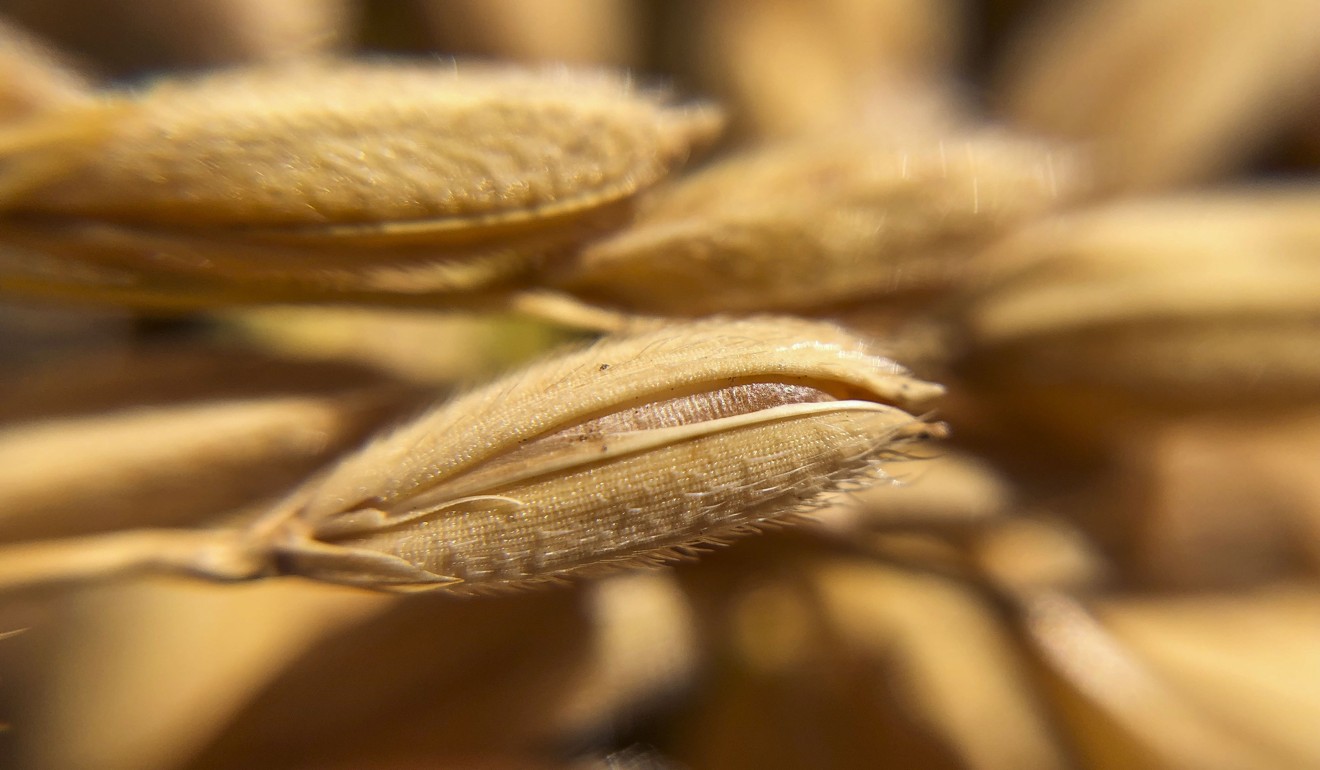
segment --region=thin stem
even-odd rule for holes
[[[618,331],[636,323],[637,319],[624,314],[587,304],[569,295],[549,290],[530,290],[511,294],[503,299],[505,310],[576,329],[590,331]]]
[[[14,544],[0,546],[0,593],[33,588],[85,583],[143,573],[186,574],[216,580],[240,580],[258,577],[265,572],[266,561],[264,552],[253,545],[243,530],[166,530],[162,529],[119,532],[93,536]]]

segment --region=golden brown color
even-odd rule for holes
[[[664,92],[645,93],[614,76],[548,69],[538,72],[455,63],[424,65],[339,63],[274,66],[160,84],[140,93],[106,93],[58,104],[0,130],[0,227],[11,250],[0,286],[156,304],[221,304],[241,298],[292,299],[380,294],[429,295],[480,290],[525,282],[539,263],[569,249],[591,233],[617,226],[627,219],[627,199],[654,183],[712,133],[719,121],[713,110],[671,107]],[[99,272],[102,278],[61,279],[62,270]]]
[[[1130,770],[1314,767],[1320,547],[1315,372],[1315,184],[1314,3],[1211,0],[950,3],[883,0],[576,3],[551,25],[501,3],[360,2],[360,27],[340,27],[326,45],[493,54],[504,60],[626,61],[643,83],[655,72],[676,91],[713,96],[732,112],[728,162],[642,190],[590,214],[485,226],[432,262],[411,251],[244,240],[241,255],[215,226],[156,236],[143,226],[48,226],[14,216],[0,237],[5,288],[143,305],[226,305],[224,312],[170,321],[1,309],[3,377],[37,388],[58,378],[96,383],[66,357],[96,345],[102,360],[146,340],[197,352],[216,336],[282,356],[347,359],[442,391],[494,394],[472,386],[570,332],[468,315],[458,324],[368,311],[228,308],[275,298],[515,308],[622,335],[572,359],[588,365],[558,377],[592,387],[603,373],[589,351],[716,326],[636,317],[758,311],[758,286],[777,307],[831,318],[947,391],[934,405],[953,435],[933,445],[907,445],[876,488],[830,497],[819,527],[778,528],[703,551],[660,571],[589,575],[570,546],[553,565],[578,577],[499,596],[456,596],[452,589],[389,596],[303,580],[258,580],[239,587],[184,580],[112,580],[108,571],[151,566],[246,578],[271,567],[269,535],[283,534],[289,565],[346,580],[344,551],[372,553],[355,576],[444,579],[428,568],[498,584],[522,573],[537,525],[614,511],[561,479],[655,479],[655,489],[615,483],[616,498],[685,525],[660,455],[728,470],[811,445],[856,396],[828,386],[834,376],[726,383],[625,404],[617,391],[585,387],[611,403],[604,411],[555,410],[555,389],[502,384],[527,411],[470,395],[421,415],[264,505],[274,530],[252,529],[252,517],[224,518],[213,530],[131,531],[17,545],[0,558],[0,574],[91,579],[93,588],[3,599],[0,638],[0,764],[33,770],[599,767]],[[984,137],[1010,137],[1032,169],[1047,146],[1078,165],[1082,196],[1063,175],[1057,201],[1034,176],[971,160],[942,177],[938,148],[979,147]],[[586,254],[622,266],[576,298],[547,291]],[[250,0],[123,0],[158,24],[200,8],[255,8]],[[721,360],[715,343],[665,351],[658,383]],[[154,35],[207,56],[195,29],[115,29],[106,36],[135,49]],[[246,399],[323,398],[334,389],[282,391],[249,370],[234,370]],[[659,542],[589,525],[568,542],[622,543],[632,563]],[[123,403],[52,386],[72,421]],[[464,488],[517,494],[525,509],[486,497],[447,509]],[[840,332],[788,319],[806,350]],[[218,48],[259,37],[237,24],[208,34]],[[298,464],[275,444],[252,442],[274,471]],[[495,443],[464,434],[456,405],[471,410]],[[904,189],[897,145],[926,170]],[[105,524],[91,516],[60,520],[70,535]],[[782,139],[809,160],[789,162],[762,138]],[[783,428],[797,437],[791,446],[747,439]],[[607,462],[574,466],[610,436]],[[40,501],[75,500],[61,488],[37,484]],[[756,238],[726,236],[751,211]],[[141,273],[143,250],[176,258]],[[885,180],[905,195],[853,193]],[[723,488],[707,498],[731,503],[748,490]],[[527,469],[548,460],[567,466],[535,477]],[[1039,143],[1032,126],[1077,144]],[[140,377],[153,393],[173,369]],[[104,462],[68,464],[112,477]],[[43,356],[64,365],[29,374]],[[374,469],[399,464],[399,484]],[[398,531],[370,529],[397,514]]]

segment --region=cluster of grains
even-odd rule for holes
[[[153,76],[136,88],[101,86],[26,32],[0,25],[0,289],[15,302],[1,306],[0,460],[0,729],[0,764],[37,770],[265,768],[1042,768],[1320,768],[1320,483],[1320,186],[1320,7],[1312,0],[1080,0],[1066,4],[983,4],[978,28],[961,3],[906,0],[394,3],[133,0],[118,50],[85,48],[102,67],[127,67],[131,36],[192,12],[224,23],[173,25],[174,64],[235,64],[208,74]],[[327,55],[346,46],[356,6],[367,38],[520,59],[525,65]],[[32,3],[5,4],[27,24],[68,42],[96,36]],[[83,308],[90,315],[29,316],[32,299]],[[721,131],[718,158],[683,173]],[[682,103],[677,82],[719,104]]]

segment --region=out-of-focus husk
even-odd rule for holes
[[[885,0],[832,0],[808,5],[787,0],[752,2],[723,0],[692,5],[699,15],[688,57],[680,66],[691,69],[705,91],[720,99],[737,117],[736,131],[758,138],[796,136],[819,131],[835,131],[865,122],[884,127],[915,126],[925,128],[949,119],[953,100],[945,93],[946,79],[965,42],[957,27],[962,11],[955,3],[941,1]]]
[[[51,538],[139,527],[192,525],[284,491],[377,426],[389,410],[390,399],[361,393],[355,396],[264,398],[128,410],[120,413],[19,425],[0,432],[0,541]]]
[[[82,350],[12,368],[13,376],[0,381],[0,422],[10,423],[89,416],[146,407],[195,405],[207,402],[238,401],[274,397],[326,397],[395,386],[400,382],[380,367],[369,367],[329,355],[320,360],[300,360],[295,356],[272,355],[270,350],[259,352],[227,344],[215,344],[204,326],[193,330],[201,333],[172,338],[167,334],[155,341],[129,338],[131,329],[126,322],[120,331],[125,337],[109,345],[94,336]],[[87,322],[114,328],[113,321],[95,314],[86,314]]]
[[[851,492],[836,503],[811,515],[823,529],[847,537],[865,529],[884,531],[892,529],[979,526],[1004,513],[1014,494],[1007,480],[977,458],[945,448],[915,447],[909,454],[922,462],[905,465],[894,465],[888,471],[891,480]]]
[[[970,255],[1011,229],[1065,203],[1085,184],[1078,158],[1055,147],[997,132],[898,139],[874,133],[826,135],[745,153],[653,191],[632,227],[588,246],[579,257],[565,263],[559,286],[584,300],[631,312],[674,315],[783,310],[812,312],[849,302],[902,307],[934,301],[962,278]]]
[[[297,362],[198,342],[191,347],[174,340],[77,356],[17,369],[0,389],[0,541],[74,536],[125,528],[194,525],[286,491],[315,469],[420,402],[419,391],[373,369],[335,362]]]
[[[1320,84],[1320,6],[1309,0],[1269,0],[1247,4],[1228,0],[1180,0],[1152,4],[1143,0],[1092,0],[1056,6],[1024,30],[1003,79],[1001,98],[1008,116],[1020,125],[1053,136],[1091,142],[1099,156],[1100,186],[1115,191],[1172,187],[1218,178],[1236,170],[1274,139],[1305,118]]]
[[[1112,555],[1127,582],[1160,589],[1235,590],[1276,580],[1320,576],[1320,486],[1311,470],[1320,450],[1320,423],[1313,408],[1305,408],[1263,420],[1231,414],[1187,420],[1151,422],[1143,432],[1117,448],[1112,459],[1091,482],[1075,491],[1060,512],[1072,515]]]
[[[266,584],[241,587],[152,581],[101,587],[44,601],[45,617],[13,644],[27,654],[17,658],[0,657],[4,679],[21,687],[7,687],[6,698],[22,725],[11,733],[13,756],[0,749],[0,761],[31,770],[71,770],[93,767],[109,770],[163,770],[176,768],[224,727],[225,721],[286,666],[348,624],[379,613],[390,600],[373,594],[301,583]],[[17,607],[0,606],[0,622],[8,628]]]
[[[1227,770],[1246,767],[1303,767],[1315,764],[1313,677],[1305,672],[1315,670],[1316,628],[1313,589],[1236,597],[1168,600],[1116,598],[1095,602],[1095,615],[1075,600],[1047,590],[1020,594],[1026,640],[1037,656],[1043,683],[1063,723],[1089,768],[1100,770],[1137,768],[1192,770]],[[1270,633],[1260,633],[1263,624],[1269,624]]]
[[[1112,571],[1108,561],[1086,537],[1086,532],[1061,518],[1036,514],[1032,516],[1017,516],[994,522],[970,542],[970,557],[981,577],[997,592],[1021,592],[1048,589],[1065,591],[1071,594],[1085,594],[1105,587]]]
[[[1017,419],[1090,444],[1128,435],[1140,422],[1173,414],[1219,411],[1247,414],[1314,403],[1320,383],[1320,195],[1311,187],[1118,204],[1040,223],[982,256],[983,283],[954,304],[954,335],[963,349],[954,367],[959,378],[984,396],[988,407],[1011,410]]]
[[[710,638],[720,641],[715,668],[695,707],[684,718],[677,759],[696,767],[747,768],[870,768],[880,756],[892,768],[1064,768],[1069,766],[1040,703],[1021,685],[1027,670],[993,610],[953,581],[879,564],[817,554],[801,543],[765,538],[683,569]]]
[[[14,387],[22,387],[23,376],[33,367],[44,364],[57,365],[65,358],[79,358],[91,351],[122,350],[128,347],[134,319],[130,313],[118,308],[93,311],[87,308],[64,308],[22,301],[0,301],[0,363],[7,375],[0,384],[7,394]],[[0,398],[0,412],[6,412],[7,398]]]
[[[423,0],[419,9],[428,23],[431,39],[444,51],[525,63],[562,63],[604,65],[622,68],[641,63],[643,36],[643,9],[639,4],[622,0],[545,0],[531,4],[517,0]]]
[[[1113,598],[1098,604],[1095,613],[1111,634],[1212,723],[1255,747],[1271,761],[1259,766],[1300,767],[1320,766],[1320,750],[1313,727],[1320,722],[1320,702],[1316,697],[1316,682],[1320,680],[1320,593],[1313,582],[1275,585],[1248,592],[1169,598]]]
[[[348,44],[349,25],[354,15],[349,0],[288,0],[277,4],[254,0],[10,0],[3,5],[6,15],[63,47],[90,59],[109,74],[133,75],[166,67],[193,68],[303,59],[335,51]]]
[[[408,382],[445,385],[474,382],[497,375],[573,338],[569,332],[540,322],[499,316],[438,314],[431,310],[301,307],[262,307],[222,312],[212,315],[221,323],[221,333],[246,345],[298,361],[313,362],[363,364]]]
[[[72,63],[65,61],[63,56],[26,32],[0,18],[0,121],[15,120],[56,105],[74,104],[88,97],[92,86],[78,71]]]
[[[626,727],[635,711],[684,683],[696,661],[688,609],[670,579],[655,575],[635,575],[572,590],[488,597],[476,602],[429,595],[409,597],[318,646],[267,684],[187,767],[191,770],[239,766],[261,768],[421,755],[441,764],[449,758],[522,750],[540,756],[553,755],[554,747]]]

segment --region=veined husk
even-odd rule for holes
[[[449,586],[473,590],[516,586],[672,559],[792,516],[823,502],[825,494],[875,475],[884,461],[902,457],[905,444],[945,432],[890,404],[917,405],[941,393],[837,327],[791,319],[762,318],[737,321],[714,320],[610,338],[579,352],[556,357],[451,401],[368,445],[244,526],[232,524],[211,530],[136,530],[70,540],[27,543],[0,552],[0,585],[9,589],[143,571],[183,572],[234,581],[285,573],[379,589],[417,590]]]
[[[578,211],[629,195],[659,177],[712,127],[710,113],[669,107],[664,94],[635,92],[625,80],[606,75],[550,70],[540,72],[464,64],[337,63],[234,71],[191,80],[162,81],[142,93],[108,94],[12,126],[5,138],[5,210],[33,215],[186,227],[241,227],[276,239],[322,238],[326,232],[389,241],[420,233],[471,233],[477,229]]]
[[[778,310],[809,311],[866,299],[890,305],[929,300],[960,280],[970,254],[1017,225],[1060,205],[1083,185],[1076,157],[1047,145],[998,133],[898,139],[879,133],[851,133],[768,147],[738,156],[653,192],[633,226],[592,244],[566,266],[558,285],[581,299],[632,312],[677,315]]]
[[[964,347],[955,372],[1000,407],[1011,408],[1033,422],[1051,424],[1094,440],[1124,429],[1124,417],[1142,419],[1188,411],[1257,409],[1314,403],[1320,382],[1320,194],[1311,187],[1128,203],[1082,212],[1039,224],[983,256],[984,283],[954,304],[954,336]]]
[[[860,480],[907,441],[940,430],[889,404],[917,404],[939,393],[939,387],[910,378],[899,365],[868,352],[865,343],[832,326],[789,319],[758,319],[742,321],[706,321],[606,340],[585,350],[546,361],[451,402],[371,445],[304,489],[253,528],[252,537],[274,550],[279,571],[381,588],[473,587],[513,585],[674,557],[693,545],[724,539],[801,510],[831,489]]]
[[[213,304],[249,300],[462,293],[519,282],[541,261],[627,219],[629,197],[658,180],[719,125],[713,110],[672,107],[664,92],[639,92],[621,77],[559,70],[531,71],[465,64],[431,65],[336,63],[233,71],[190,80],[163,81],[140,93],[108,93],[52,108],[0,130],[0,232],[12,253],[0,274],[0,288],[99,297],[135,304]]]
[[[904,731],[889,729],[896,723],[908,727],[918,720],[908,716],[909,709],[880,707],[872,710],[851,707],[849,695],[871,696],[871,703],[897,701],[895,682],[901,685],[911,681],[910,677],[870,678],[848,674],[831,680],[810,675],[833,664],[855,674],[861,667],[849,667],[858,646],[853,646],[863,635],[850,631],[842,643],[837,636],[825,631],[827,624],[817,622],[812,610],[824,603],[817,594],[805,592],[800,601],[761,601],[761,623],[739,624],[739,628],[751,628],[753,633],[739,635],[740,648],[749,648],[748,639],[755,639],[756,631],[765,631],[766,647],[775,646],[775,641],[797,634],[810,640],[805,646],[806,652],[822,662],[821,669],[809,670],[807,675],[773,681],[782,685],[774,693],[782,697],[764,697],[765,690],[751,689],[751,697],[741,697],[734,689],[741,683],[720,675],[727,670],[723,667],[709,670],[713,675],[708,680],[712,689],[707,692],[730,693],[728,700],[747,707],[736,714],[745,716],[745,720],[711,718],[711,710],[701,710],[692,715],[714,740],[728,748],[724,756],[735,762],[754,762],[757,758],[766,760],[757,765],[758,770],[775,765],[796,750],[806,755],[803,765],[818,768],[839,754],[830,754],[841,743],[830,740],[840,725],[855,725],[855,735],[863,741],[874,741],[865,745],[871,750],[858,757],[858,767],[873,768],[878,765],[898,767],[908,760],[908,764],[931,768],[933,761],[922,762],[906,752],[915,741],[885,740]],[[913,634],[919,642],[903,646],[903,651],[915,649],[916,654],[929,656],[920,670],[948,676],[955,684],[942,692],[950,693],[950,722],[971,713],[978,718],[962,724],[973,724],[973,739],[981,742],[1000,736],[1019,736],[1021,733],[1012,729],[1013,720],[1005,727],[998,718],[1002,710],[1011,715],[1021,712],[1003,707],[1002,704],[1031,700],[1031,682],[1008,676],[1014,669],[1004,665],[1004,657],[994,651],[1002,647],[982,644],[983,634],[967,633],[968,624],[943,622],[950,614],[961,617],[963,613],[950,613],[947,607],[965,604],[968,615],[985,608],[965,601],[953,593],[959,586],[952,586],[953,590],[920,593],[915,601],[896,601],[899,591],[874,591],[872,581],[856,581],[856,590],[850,594],[856,598],[844,608],[862,616],[848,626],[853,629],[862,625],[862,619],[878,617],[889,622],[876,624],[902,628],[925,628],[926,634]],[[448,655],[449,645],[456,635],[464,635],[480,623],[465,623],[466,614],[446,624],[420,607],[412,618],[402,620],[393,628],[368,629],[363,632],[363,639],[372,640],[372,630],[381,636],[376,638],[382,646],[367,650],[367,654],[345,654],[310,678],[303,695],[282,701],[282,708],[272,708],[268,713],[276,717],[301,717],[306,712],[324,715],[327,723],[318,725],[323,734],[347,739],[360,738],[368,744],[382,722],[369,722],[377,714],[368,704],[384,704],[380,711],[388,713],[392,708],[406,714],[410,713],[407,704],[391,697],[391,692],[377,700],[373,698],[380,690],[372,689],[380,680],[380,661],[385,661],[408,674],[418,673],[417,667],[455,665]],[[1209,695],[1206,700],[1229,699],[1228,705],[1252,712],[1255,719],[1276,720],[1279,727],[1309,716],[1305,700],[1298,709],[1288,697],[1268,697],[1263,700],[1252,696],[1251,689],[1234,680],[1240,673],[1250,668],[1255,659],[1262,656],[1271,664],[1277,664],[1280,675],[1298,689],[1292,691],[1302,697],[1315,678],[1306,676],[1308,668],[1299,664],[1304,658],[1290,654],[1277,654],[1284,645],[1275,643],[1289,637],[1293,624],[1308,622],[1314,613],[1298,612],[1296,607],[1281,608],[1276,623],[1260,623],[1260,616],[1230,612],[1226,607],[1207,605],[1203,634],[1196,638],[1208,640],[1208,647],[1238,634],[1253,639],[1253,643],[1234,647],[1228,644],[1219,649],[1227,653],[1224,655],[1186,656],[1174,645],[1171,657],[1176,659],[1198,659],[1188,670],[1195,672],[1187,678],[1190,685],[1207,681],[1228,683]],[[500,676],[530,671],[534,680],[536,675],[553,676],[557,673],[557,662],[545,663],[545,659],[536,655],[547,651],[539,643],[549,641],[549,647],[556,647],[554,640],[545,640],[544,626],[539,621],[544,617],[535,603],[526,602],[510,614],[523,618],[518,609],[527,608],[529,618],[497,628],[489,646],[478,648],[490,651],[495,662],[489,666],[474,666],[468,678],[473,685],[463,688],[456,700],[458,705],[453,709],[459,719],[452,719],[453,713],[440,715],[436,721],[445,727],[466,719],[481,720],[485,718],[498,729],[522,727],[520,715],[487,704],[504,702],[499,699],[475,702],[462,697],[465,693],[475,693],[479,697],[497,689]],[[855,117],[848,104],[842,110],[831,110],[833,92],[828,86],[821,88],[822,80],[809,77],[810,70],[799,63],[813,63],[814,54],[794,57],[791,50],[771,45],[754,51],[755,56],[748,56],[756,75],[764,78],[765,91],[745,91],[753,95],[747,101],[771,104],[766,111],[774,110],[770,101],[778,97],[799,110],[797,113],[810,121],[823,113],[835,113],[847,121]],[[1219,93],[1228,101],[1244,91],[1222,77],[1204,77],[1209,70],[1192,66],[1195,77],[1159,78],[1174,85],[1152,100],[1151,120],[1126,120],[1129,135],[1162,136],[1168,121],[1184,122],[1184,118],[1194,123],[1200,119],[1195,110],[1182,110],[1184,104],[1176,96],[1183,93],[1197,93],[1207,84],[1209,93]],[[195,655],[189,667],[138,670],[130,665],[121,665],[109,655],[99,656],[93,644],[82,670],[69,668],[70,692],[79,693],[79,672],[96,670],[108,675],[121,677],[126,686],[159,692],[155,685],[169,685],[171,673],[213,673],[221,681],[226,671],[208,672],[209,651],[203,643],[187,649]],[[997,3],[983,8],[978,20],[985,23],[970,35],[975,42],[977,65],[983,64],[983,57],[996,55],[1004,28],[1016,28],[1025,14],[1005,19],[1014,9],[1049,10],[1049,4]],[[791,557],[801,549],[790,547],[777,552],[757,548],[761,540],[741,544],[750,547],[751,556],[739,562],[739,567],[729,577],[729,583],[747,584],[768,573],[791,574],[801,562]],[[106,717],[105,709],[116,709],[115,715],[122,719],[119,734],[126,740],[144,736],[149,731],[167,730],[169,725],[151,724],[152,712],[143,713],[137,730],[132,721],[140,702],[130,692],[122,692],[122,699],[101,709],[90,708],[85,713]],[[137,614],[117,616],[125,635],[137,638],[127,640],[131,648],[133,641],[140,640],[144,643],[135,651],[149,656],[155,649],[145,643],[162,635],[158,631],[168,628],[170,613],[166,610],[145,617]],[[1208,20],[1211,6],[1198,4],[1193,12],[1186,12],[1192,4],[1129,3],[1110,6],[1135,9],[1138,13],[1145,9],[1154,17],[1181,19],[1192,29],[1187,37],[1175,36],[1188,42],[1196,42],[1195,25]],[[682,27],[681,36],[692,35],[688,25],[681,23],[689,18],[692,8],[675,10],[672,4],[665,4],[663,12],[658,10],[658,5],[647,3],[658,20],[661,16],[667,23],[650,25],[655,36],[646,41],[649,52],[675,45],[672,32]],[[918,58],[940,51],[932,59],[949,49],[936,45],[926,45],[931,39],[922,35],[910,35],[903,24],[884,25],[883,28],[862,24],[839,26],[844,32],[856,32],[856,38],[867,38],[868,35],[893,34],[903,40],[913,40],[913,52]],[[425,623],[437,623],[438,632],[429,640],[423,632],[409,655],[401,662],[393,655],[396,652],[388,643],[396,638],[392,632],[407,634]],[[1145,727],[1158,739],[1165,726],[1158,699],[1152,708],[1142,708],[1141,702],[1132,704],[1131,723]],[[1079,666],[1084,671],[1096,658],[1087,658],[1085,645],[1077,643],[1077,637],[1067,632],[1077,626],[1060,625],[1059,657],[1081,657]],[[78,713],[67,715],[66,728],[48,733],[47,745],[63,745],[65,738],[85,736]],[[678,710],[661,718],[665,721],[657,725],[655,720],[641,726],[641,735],[657,737],[663,747],[675,735],[665,728],[672,724],[672,717],[682,715]],[[401,44],[397,35],[386,42],[378,23],[383,9],[399,7],[394,4],[371,3],[374,25],[365,34],[373,44]],[[233,651],[230,641],[237,629],[229,629],[227,623],[233,616],[217,617],[214,635],[210,637],[215,644],[225,648],[223,652]],[[1132,63],[1131,73],[1143,74],[1143,66],[1150,62],[1147,56],[1129,56],[1130,50],[1107,49],[1111,62]],[[1168,32],[1174,31],[1167,27],[1147,38],[1153,41],[1145,52],[1164,51],[1181,47]],[[1054,104],[1076,104],[1064,97],[1084,99],[1096,94],[1091,88],[1068,85],[1066,94],[1057,92],[1052,98]],[[257,620],[261,623],[279,625],[279,628],[244,629],[257,632],[286,630],[283,624],[296,625],[296,618],[280,616],[278,612]],[[1217,744],[1214,740],[1201,740],[1204,753],[1193,755],[1193,759],[1204,756],[1208,761],[1197,765],[1193,760],[1196,770],[1213,766]],[[1022,443],[1036,439],[1023,429],[1023,421],[1007,421],[1004,442],[1009,434]],[[1070,39],[1062,39],[1061,47],[1065,55],[1045,66],[1053,70],[1055,64],[1065,67],[1070,54],[1085,55]],[[1234,767],[1262,766],[1263,767],[1309,766],[1309,763],[1284,761],[1275,756],[1273,762],[1240,762]],[[1246,110],[1247,120],[1253,127],[1270,123],[1275,117],[1270,111]],[[1142,87],[1149,78],[1136,77],[1143,83],[1123,83],[1123,78],[1116,79],[1116,93],[1135,94],[1146,90]],[[15,730],[25,730],[26,714],[11,710],[0,714],[0,721],[9,721]],[[392,766],[393,757],[377,756],[375,762],[349,760],[344,763],[351,767]],[[979,418],[974,409],[961,416],[971,418],[956,423],[959,436],[966,436]],[[818,47],[817,54],[838,53],[840,57],[847,57],[848,46],[831,44],[835,42],[827,36],[827,43]],[[356,720],[347,708],[343,713],[333,707],[342,704],[363,707],[368,714],[369,725]],[[1034,485],[1054,483],[1057,488],[1065,485],[1047,471],[1037,471],[1030,481]],[[1301,485],[1300,474],[1310,473],[1304,467],[1305,457],[1295,458],[1297,470],[1279,472]],[[791,20],[784,28],[786,33],[777,39],[789,44],[802,38]],[[954,766],[966,766],[974,756],[983,758],[984,754],[966,754],[955,758],[947,751],[939,758],[947,757]],[[1092,713],[1089,724],[1103,740],[1107,718]],[[919,726],[942,723],[939,712],[944,701],[934,698],[923,702],[935,704],[929,711],[937,715]],[[83,754],[85,761],[72,763],[78,767],[96,766],[103,758],[94,752]],[[161,288],[160,295],[170,296],[170,291],[185,290],[189,285],[187,278]],[[110,602],[114,599],[115,590],[97,592],[89,607],[91,612],[98,601]],[[590,643],[575,644],[573,651],[586,659],[597,649]],[[993,450],[987,455],[999,468],[1009,466],[1010,458]],[[286,746],[285,735],[272,723],[269,734],[273,743]],[[389,747],[408,752],[411,734],[389,743]],[[436,691],[420,688],[419,702],[434,705]],[[96,22],[105,25],[110,38],[122,44],[125,32],[122,29],[113,32],[110,22]],[[1047,455],[1058,451],[1058,443],[1038,442],[1036,450]],[[1105,747],[1113,743],[1099,740],[1094,763],[1098,765],[1106,758]],[[1090,760],[1085,751],[1077,750],[1068,758],[1072,764],[1084,764]],[[163,9],[192,7],[193,3],[151,1]],[[770,3],[747,3],[740,0],[725,7],[770,8]],[[1139,442],[1146,432],[1121,426],[1126,437]],[[194,36],[197,30],[177,29],[178,40],[201,40]],[[992,629],[996,619],[1003,620],[1007,613],[991,611],[984,625]],[[1242,437],[1226,429],[1219,440],[1231,445]],[[989,684],[1008,681],[1003,698],[995,695]],[[1013,767],[1028,767],[1032,765],[1019,757],[1009,757],[1005,764]],[[416,765],[440,765],[440,759],[434,756],[419,757]],[[1246,63],[1267,64],[1271,61],[1271,56],[1246,56]],[[799,610],[790,622],[775,610],[787,607]],[[933,8],[943,8],[943,3],[911,4],[927,14]],[[533,663],[516,652],[501,656],[502,650],[530,650]],[[1206,157],[1231,159],[1227,162],[1237,163],[1233,155],[1212,151]],[[1133,153],[1124,157],[1135,159],[1138,165],[1148,163],[1152,158]],[[282,766],[312,762],[294,754]],[[706,644],[719,644],[721,636],[713,633],[701,639]],[[10,691],[13,679],[7,675],[0,684],[0,692]],[[736,36],[747,27],[735,23],[728,26],[731,36]],[[518,705],[529,705],[532,712],[545,701],[527,699]],[[1250,17],[1257,9],[1254,3],[1238,3]],[[964,664],[957,656],[976,656],[979,665]],[[888,655],[895,645],[884,645],[882,642],[876,656]],[[811,15],[803,9],[815,4],[802,4],[787,13]],[[1153,617],[1170,607],[1167,604],[1151,605]],[[241,286],[230,292],[231,300],[246,297]],[[1166,769],[1171,763],[1158,756],[1150,763]],[[1275,163],[1286,162],[1274,151],[1270,152],[1271,170]],[[250,7],[284,8],[287,4],[259,3]],[[1047,406],[1040,419],[1047,423],[1055,419]],[[535,597],[539,601],[555,602],[553,592]],[[1108,765],[1130,770],[1134,763],[1110,762]],[[1203,651],[1203,644],[1192,640],[1185,648]],[[1298,37],[1309,34],[1304,25],[1294,24]],[[1308,741],[1309,724],[1303,724],[1298,734]],[[570,669],[568,675],[558,681],[572,683],[576,669]],[[476,762],[461,762],[456,764],[470,770],[479,766]],[[931,30],[940,41],[946,39],[944,29]],[[714,555],[716,557],[735,556],[736,548]],[[1110,674],[1110,669],[1097,665],[1100,678]],[[1069,13],[1074,6],[1083,7],[1086,3],[1069,3],[1063,13]],[[316,748],[333,752],[327,744],[312,742]],[[141,7],[138,3],[122,0],[119,6]],[[84,626],[74,628],[67,635],[76,638]],[[194,613],[205,614],[205,609],[195,605],[189,607]],[[920,473],[916,464],[909,464],[902,469]],[[838,610],[842,606],[836,597],[829,607]],[[54,6],[54,0],[26,5]],[[1131,643],[1134,652],[1141,642],[1135,636]],[[764,65],[782,65],[784,69],[768,70]],[[1252,476],[1258,472],[1250,467],[1241,472]],[[356,683],[353,687],[338,677],[348,677]],[[862,0],[857,7],[880,4]],[[1164,157],[1176,160],[1179,147],[1174,147],[1175,153]],[[948,415],[947,405],[941,404],[941,415]],[[204,0],[214,5],[223,4],[223,0]],[[74,20],[79,14],[66,12],[65,16]],[[1279,423],[1277,430],[1288,430],[1286,423]],[[901,574],[899,579],[925,576]],[[1233,57],[1223,62],[1226,66],[1233,66]],[[929,639],[932,643],[928,648],[919,643]],[[1107,36],[1112,25],[1096,37]],[[1022,400],[1031,414],[1029,398]],[[16,640],[6,639],[0,650]],[[914,17],[904,15],[903,22],[911,22]],[[217,36],[210,30],[205,33],[210,39]],[[1124,683],[1122,676],[1114,679],[1121,686]],[[910,4],[911,0],[900,0],[899,5]],[[751,752],[763,752],[749,760]],[[241,759],[230,762],[229,765],[242,764]],[[1244,420],[1250,424],[1251,416],[1244,414]],[[1214,121],[1204,124],[1213,130]],[[324,695],[333,688],[332,698]],[[909,358],[897,357],[911,365]],[[973,694],[970,697],[962,697],[965,691]],[[986,445],[976,445],[983,453]],[[1114,626],[1116,634],[1125,630]],[[908,569],[916,568],[911,563],[904,566]],[[382,755],[386,749],[377,743]],[[1201,494],[1214,495],[1209,489]],[[418,731],[425,738],[425,728]],[[866,46],[866,52],[877,50]],[[519,600],[533,597],[511,597]],[[922,731],[923,736],[929,736],[929,731]],[[704,567],[706,564],[684,566]],[[559,639],[552,631],[549,636]],[[1218,500],[1231,505],[1229,500]],[[991,697],[980,697],[981,692]],[[1257,14],[1250,21],[1260,18]],[[1254,95],[1253,89],[1245,89]]]

